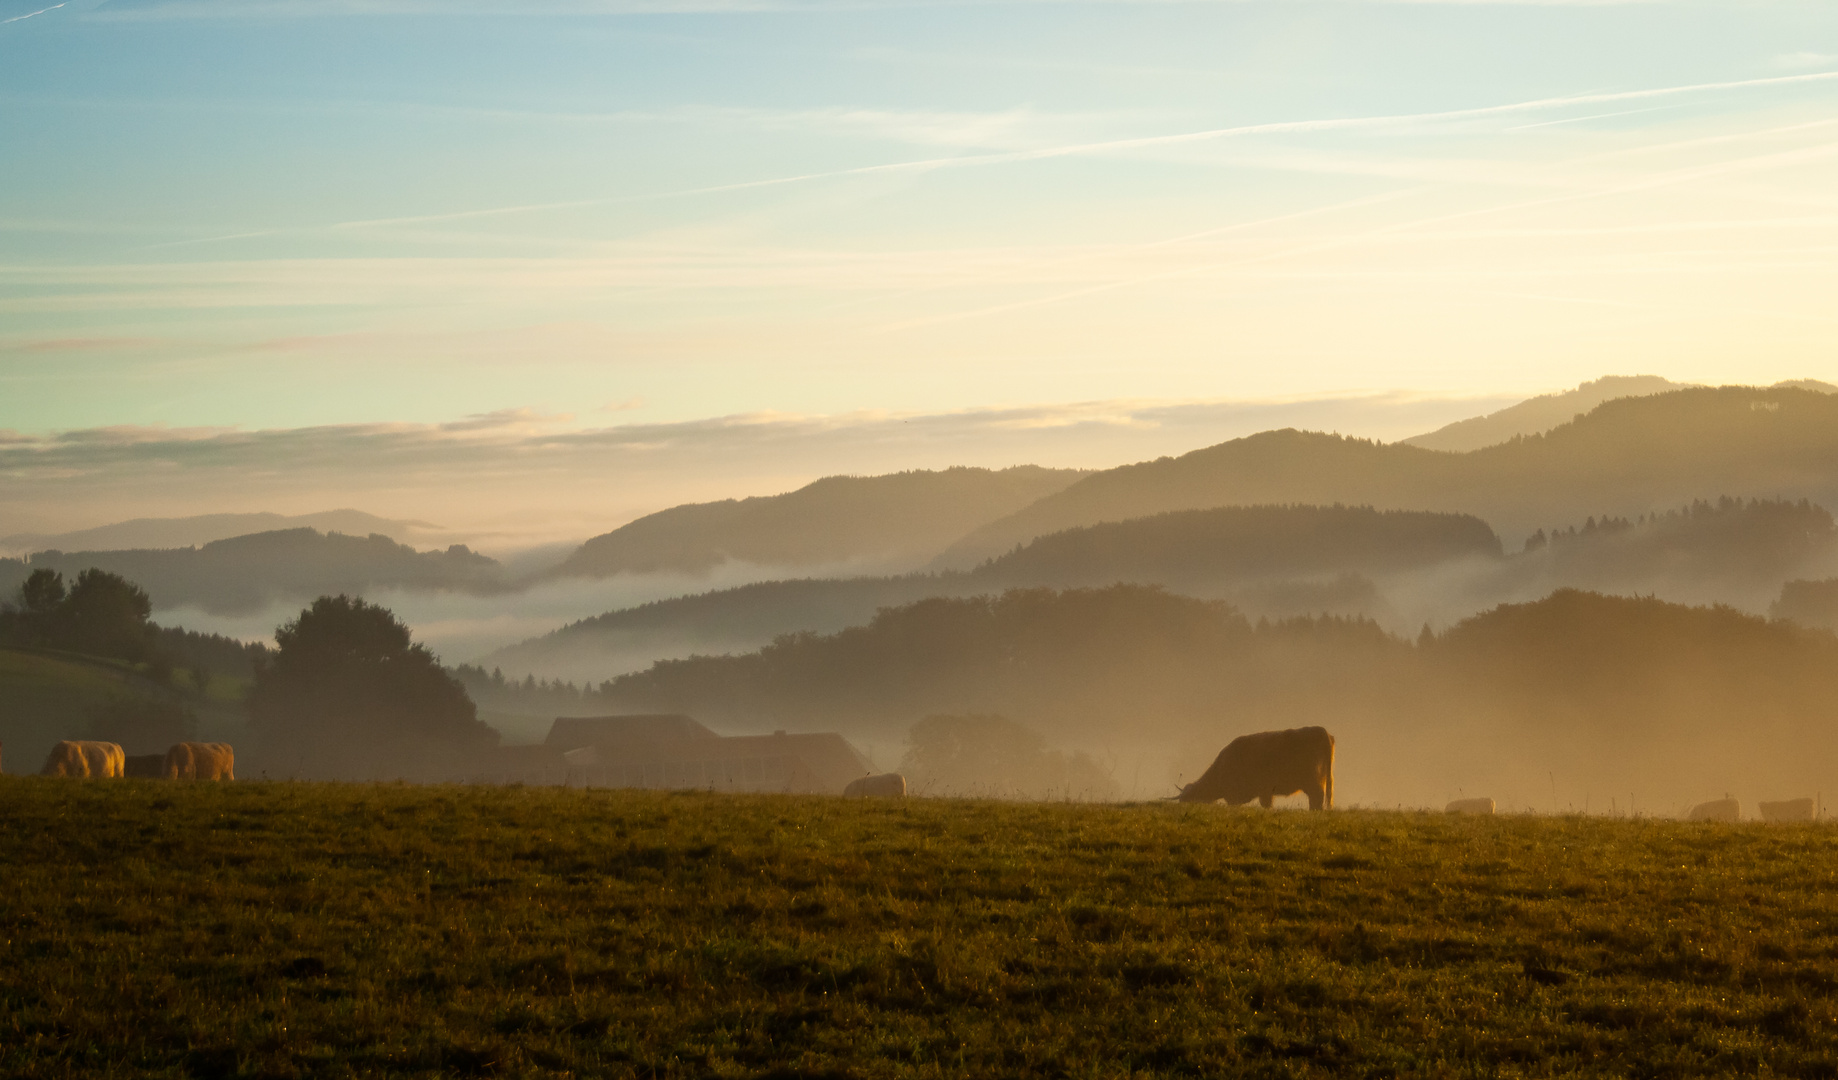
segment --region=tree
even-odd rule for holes
[[[154,629],[150,623],[151,603],[147,592],[120,576],[94,567],[82,571],[57,609],[55,637],[60,647],[92,655],[112,657],[136,662],[155,659]]]
[[[67,596],[62,574],[50,568],[40,568],[32,572],[20,587],[21,602],[24,610],[29,613],[41,615],[55,610]]]
[[[277,650],[258,665],[248,704],[262,752],[278,769],[304,776],[353,779],[428,778],[452,774],[468,756],[495,745],[498,733],[477,719],[476,708],[459,682],[442,669],[433,653],[412,641],[410,630],[386,608],[344,595],[320,598],[276,632]]]
[[[156,669],[169,666],[158,645],[158,629],[149,621],[152,605],[146,591],[117,574],[94,568],[84,569],[67,589],[61,573],[45,567],[33,571],[19,587],[19,611],[11,613],[9,637],[22,643],[139,663],[152,662]]]

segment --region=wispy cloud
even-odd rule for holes
[[[1512,402],[1511,395],[1471,399],[1394,393],[1350,393],[1264,401],[1093,401],[929,413],[868,410],[839,414],[750,413],[683,422],[580,426],[565,416],[514,408],[437,424],[351,424],[261,430],[209,427],[116,426],[40,434],[0,432],[0,501],[33,508],[45,526],[75,529],[152,510],[166,514],[235,509],[298,510],[328,498],[467,528],[484,520],[515,520],[538,533],[560,518],[576,523],[584,507],[598,507],[600,528],[672,503],[784,491],[841,468],[866,473],[967,464],[997,467],[1020,463],[1104,466],[1189,450],[1255,431],[1290,426],[1399,438]]]
[[[1110,156],[1251,137],[1408,128],[1451,124],[1612,103],[1838,81],[1838,70],[1809,73],[1547,97],[1490,105],[1422,112],[1268,122],[1164,134],[1071,143],[987,153],[974,153],[818,171],[655,192],[507,205],[413,215],[347,220],[313,228],[246,231],[177,242],[195,244],[293,234],[395,228],[740,192],[844,178],[996,166],[1086,156]],[[847,116],[887,118],[900,115],[857,110],[786,113],[781,123],[807,122],[819,117],[832,124]],[[909,119],[902,121],[909,133],[925,126]],[[933,130],[954,130],[962,137],[961,126],[934,125]],[[988,127],[1000,125],[986,117],[978,122]]]

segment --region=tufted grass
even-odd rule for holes
[[[0,779],[0,1076],[126,1076],[1287,1076],[1838,1075],[1838,831],[1828,826],[1711,825],[1572,817],[1459,818],[1411,812],[1270,813],[1172,805],[1016,804],[533,789],[246,783],[219,786]]]

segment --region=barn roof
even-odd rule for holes
[[[604,746],[635,743],[669,743],[717,740],[721,737],[686,714],[641,714],[594,717],[562,717],[555,719],[544,745],[563,752],[587,746]]]

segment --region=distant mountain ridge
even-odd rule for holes
[[[1607,376],[1582,384],[1573,390],[1537,396],[1490,414],[1454,422],[1434,431],[1401,440],[1405,444],[1433,450],[1464,452],[1504,442],[1513,438],[1547,431],[1616,398],[1655,394],[1686,388],[1689,384],[1677,383],[1659,376]]]
[[[1651,395],[1695,387],[1701,384],[1678,383],[1655,375],[1607,376],[1582,384],[1573,390],[1537,396],[1490,414],[1458,421],[1433,431],[1401,440],[1405,444],[1436,450],[1465,452],[1505,442],[1514,438],[1543,433],[1590,411],[1600,405],[1619,398]],[[1773,388],[1798,388],[1824,393],[1838,393],[1838,386],[1810,378],[1775,383]]]
[[[873,477],[831,476],[781,495],[682,505],[643,517],[588,541],[547,576],[604,577],[622,573],[706,572],[728,561],[791,569],[857,563],[882,571],[920,566],[967,532],[1058,491],[1087,473],[1028,465],[999,470],[959,467],[938,471],[909,471]]]
[[[1603,512],[1631,517],[1726,494],[1810,499],[1825,506],[1838,505],[1838,396],[1796,387],[1689,388],[1656,395],[1614,399],[1551,431],[1460,454],[1287,429],[1248,436],[1186,454],[1095,473],[961,539],[932,563],[935,569],[968,568],[1040,536],[1078,526],[1150,516],[1168,511],[1255,504],[1336,504],[1476,514],[1510,542],[1539,527]]]
[[[379,534],[407,542],[415,533],[436,527],[427,522],[387,519],[352,508],[288,516],[272,512],[224,513],[172,518],[141,518],[64,533],[20,533],[0,538],[0,555],[50,550],[69,551],[118,551],[193,547],[240,536],[302,527],[357,536]]]
[[[1499,558],[1502,544],[1485,522],[1463,515],[1374,510],[1364,507],[1260,506],[1179,512],[1050,535],[968,572],[773,581],[658,601],[581,620],[540,637],[496,651],[479,662],[484,666],[601,679],[615,667],[644,666],[664,651],[679,654],[745,652],[787,633],[833,632],[868,621],[880,609],[931,598],[987,595],[1016,587],[1106,585],[1120,581],[1157,584],[1215,595],[1268,579],[1284,581],[1356,571],[1376,572],[1425,567],[1461,557]]]
[[[1838,572],[1838,527],[1825,509],[1807,502],[1727,498],[1700,501],[1633,520],[1603,516],[1537,533],[1511,555],[1484,521],[1469,515],[1375,510],[1369,507],[1236,507],[1176,512],[1052,533],[971,570],[879,577],[771,581],[662,600],[585,619],[489,655],[484,666],[597,681],[668,657],[746,652],[788,634],[830,633],[865,624],[881,609],[928,599],[997,595],[1009,589],[1102,587],[1121,582],[1162,587],[1183,595],[1228,601],[1251,618],[1335,614],[1381,618],[1395,632],[1413,631],[1429,618],[1441,624],[1503,602],[1535,599],[1565,587],[1623,595],[1658,595],[1674,602],[1731,604],[1761,612],[1787,580]],[[1412,595],[1433,580],[1434,603]]]
[[[0,595],[11,595],[30,572],[42,568],[57,570],[68,579],[91,566],[120,575],[146,589],[157,610],[192,605],[217,614],[250,613],[279,598],[307,599],[340,592],[359,594],[370,588],[393,587],[494,592],[505,587],[498,563],[461,545],[423,553],[380,534],[361,537],[297,528],[234,537],[191,548],[76,552],[38,552],[26,559],[0,559]]]

